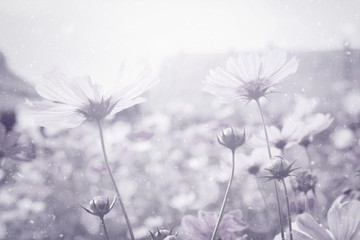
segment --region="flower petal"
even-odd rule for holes
[[[348,240],[353,240],[360,239],[360,201],[354,200],[342,203],[334,202],[328,213],[328,221],[329,227],[335,238],[335,239]]]
[[[183,233],[188,234],[194,239],[203,240],[207,240],[211,237],[211,233],[208,228],[206,224],[204,222],[193,216],[184,216],[182,219],[181,224],[181,228]]]
[[[305,213],[297,216],[295,223],[297,224],[294,227],[294,232],[296,231],[302,234],[299,235],[304,235],[310,237],[309,239],[316,240],[333,240],[332,236],[326,231],[323,227],[319,226],[315,219],[309,214]],[[302,239],[308,239],[306,238],[299,238]],[[341,239],[344,240],[346,239]]]
[[[123,110],[131,107],[137,104],[141,103],[145,101],[145,98],[138,97],[138,98],[132,100],[124,101],[120,101],[116,104],[114,108],[109,115],[110,116],[115,114]]]
[[[269,50],[264,53],[262,57],[263,66],[262,73],[262,75],[261,73],[263,79],[267,79],[267,81],[271,82],[270,86],[271,85],[277,84],[288,76],[296,72],[298,67],[298,60],[294,57],[287,62],[286,63],[287,58],[287,55],[285,51],[278,49],[274,49],[276,50]]]
[[[80,106],[88,101],[88,95],[91,95],[92,89],[91,81],[88,76],[69,79],[64,75],[56,72],[47,76],[47,81],[41,82],[36,86],[36,90],[40,96],[50,101],[55,102],[63,103],[75,106]]]
[[[235,60],[230,59],[227,65],[228,69],[230,72],[234,71],[233,73],[240,77],[244,82],[250,82],[254,81],[256,82],[259,78],[260,69],[261,63],[261,59],[258,54],[250,54],[240,53],[238,56],[236,63],[235,64]]]
[[[229,232],[237,232],[242,231],[248,227],[247,223],[243,220],[243,218],[242,211],[238,209],[234,210],[233,210],[225,214],[220,224],[220,228],[222,228]]]
[[[33,109],[32,114],[36,120],[39,125],[44,127],[51,128],[59,128],[59,126],[66,128],[73,128],[78,126],[85,121],[85,117],[78,113],[76,108],[68,105],[45,102],[37,102],[32,104],[31,109]]]

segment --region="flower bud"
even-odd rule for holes
[[[110,212],[110,211],[113,207],[116,200],[116,197],[110,205],[109,199],[108,197],[102,196],[96,196],[91,200],[89,204],[90,210],[82,206],[87,212],[93,215],[100,216],[98,217],[103,218],[106,214]]]
[[[290,173],[299,168],[292,169],[292,164],[293,166],[294,162],[290,164],[289,163],[288,161],[280,156],[276,156],[274,157],[273,158],[270,167],[266,169],[266,170],[270,172],[271,175],[269,176],[265,176],[265,178],[267,178],[270,180],[276,179],[280,181],[289,176],[290,176]]]
[[[172,234],[172,228],[169,232],[169,230],[162,230],[156,229],[158,230],[154,233],[153,233],[150,231],[149,230],[152,240],[176,240],[177,238],[177,233]]]
[[[235,151],[238,147],[242,146],[245,142],[246,141],[245,130],[243,132],[241,129],[237,128],[230,127],[225,129],[220,133],[218,134],[217,138],[219,143],[224,146],[228,148],[233,151]]]

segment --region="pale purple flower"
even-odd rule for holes
[[[218,216],[218,213],[212,212],[207,212],[200,210],[197,217],[189,215],[183,217],[181,224],[181,232],[189,236],[189,239],[194,240],[209,240],[215,227]],[[241,210],[232,210],[224,215],[218,229],[218,236],[223,240],[235,240],[236,236],[235,232],[239,232],[244,230],[247,228],[247,224],[244,222],[243,217]]]
[[[335,201],[332,205],[327,215],[329,229],[324,228],[323,226],[318,224],[316,220],[309,214],[305,213],[298,216],[295,221],[293,233],[294,240],[355,240],[360,239],[360,201],[354,200],[346,202],[340,203],[339,201]],[[276,240],[281,239],[280,234],[274,238]],[[289,237],[285,238],[289,240]]]
[[[73,128],[78,126],[86,120],[98,121],[115,114],[127,108],[145,101],[145,99],[139,96],[158,82],[157,79],[153,78],[148,68],[146,68],[141,72],[128,84],[111,91],[107,91],[100,85],[92,83],[88,76],[70,78],[59,73],[54,73],[49,76],[46,81],[39,83],[36,87],[36,92],[46,100],[39,102],[29,103],[36,114],[39,125],[47,127],[54,127],[61,126],[67,128]],[[123,80],[129,81],[127,78]]]
[[[278,84],[290,75],[296,72],[298,67],[298,61],[294,57],[287,62],[287,54],[285,51],[279,49],[267,50],[261,57],[257,54],[248,54],[240,53],[237,58],[230,58],[227,62],[225,69],[219,67],[211,71],[206,81],[206,85],[203,90],[219,97],[220,101],[225,102],[229,102],[239,100],[257,100],[271,92],[273,87]]]

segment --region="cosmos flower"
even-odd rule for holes
[[[278,128],[274,126],[269,126],[268,131],[270,139],[270,144],[275,147],[281,150],[282,151],[291,147],[295,145],[300,142],[302,138],[303,126],[300,122],[294,122],[286,121],[281,129],[281,130]]]
[[[316,220],[309,214],[305,213],[300,215],[296,218],[295,224],[293,232],[294,240],[351,240],[360,239],[360,201],[354,200],[350,201],[341,203],[337,201],[334,202],[328,212],[327,217],[329,229],[324,228],[323,226],[318,224]],[[279,235],[275,237],[275,240],[281,239]],[[285,239],[289,239],[288,237]]]
[[[203,240],[208,240],[210,239],[218,217],[218,213],[212,212],[206,212],[199,210],[197,218],[193,216],[188,215],[183,217],[181,224],[182,233],[189,235],[190,239]],[[247,227],[247,225],[242,218],[242,214],[241,210],[234,210],[224,214],[218,230],[218,236],[223,240],[233,240],[237,239],[235,232],[239,232],[245,230]]]
[[[312,115],[304,119],[301,144],[305,146],[307,146],[312,140],[314,136],[322,132],[328,128],[332,123],[334,119],[330,114],[326,114],[319,113]]]
[[[45,82],[41,82],[36,86],[36,90],[40,96],[46,100],[39,102],[30,102],[28,101],[38,121],[39,125],[46,127],[54,127],[61,126],[67,128],[73,128],[78,126],[87,120],[92,121],[100,121],[107,117],[115,114],[127,108],[145,101],[145,99],[139,96],[158,82],[157,80],[152,77],[148,68],[145,68],[131,83],[125,86],[118,88],[113,91],[105,91],[100,85],[92,83],[88,76],[70,78],[64,75],[58,73],[54,73],[49,76]]]
[[[257,54],[248,54],[240,53],[237,58],[230,58],[227,62],[226,69],[218,68],[211,70],[209,75],[206,81],[206,85],[203,90],[219,97],[220,101],[225,102],[230,102],[238,100],[245,100],[249,101],[253,100],[257,100],[271,92],[274,86],[278,84],[290,75],[296,72],[298,67],[298,62],[294,57],[287,62],[287,54],[284,50],[275,49],[273,50],[267,50],[261,57]]]

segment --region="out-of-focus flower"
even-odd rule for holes
[[[235,128],[231,127],[225,129],[220,133],[218,134],[217,138],[219,143],[224,146],[228,148],[233,151],[237,150],[236,149],[244,144],[246,140],[245,133],[245,131],[240,129],[236,127]]]
[[[116,200],[116,196],[114,199],[112,203],[110,204],[109,198],[105,196],[95,196],[90,202],[89,204],[90,210],[82,206],[81,207],[89,213],[93,215],[100,216],[98,217],[103,218],[106,214],[110,212],[114,205]]]
[[[310,116],[303,120],[302,139],[300,143],[300,144],[306,147],[307,146],[311,143],[314,136],[322,132],[328,128],[332,123],[334,119],[330,114],[326,114],[318,113]]]
[[[200,210],[198,213],[198,217],[187,215],[183,217],[181,224],[181,228],[183,233],[191,236],[191,239],[202,240],[208,240],[210,239],[218,217],[218,213],[212,212],[205,212]],[[247,227],[246,221],[244,223],[243,216],[241,210],[234,210],[224,214],[218,230],[218,236],[223,240],[236,240],[236,232],[244,231]]]
[[[349,148],[354,145],[355,141],[355,136],[352,130],[348,128],[341,128],[343,129],[339,129],[333,132],[330,137],[332,141],[334,146],[338,149],[343,150]]]
[[[295,178],[291,179],[291,183],[292,187],[295,192],[302,192],[306,193],[311,190],[315,193],[315,188],[317,181],[317,177],[314,175],[308,170],[304,171],[302,171],[297,173]]]
[[[303,96],[300,95],[295,98],[295,104],[294,111],[292,112],[290,117],[293,119],[304,119],[312,115],[314,111],[317,106],[318,102],[315,98],[310,98]]]
[[[274,126],[269,126],[268,131],[270,139],[270,144],[279,149],[282,151],[291,147],[295,145],[300,142],[302,138],[301,133],[304,130],[302,125],[297,122],[287,121],[281,129],[281,130]]]
[[[154,233],[150,231],[149,230],[152,240],[176,240],[178,234],[171,231],[174,229],[168,230],[162,230],[156,229],[158,230]]]
[[[293,190],[295,193],[296,197],[296,201],[294,201],[289,205],[292,205],[293,211],[298,213],[302,213],[307,210],[305,209],[307,208],[312,211],[314,207],[315,201],[315,189],[317,181],[317,177],[310,172],[309,170],[305,170],[297,173],[295,178],[292,178],[290,182]]]
[[[325,229],[322,225],[319,225],[315,219],[309,214],[305,213],[300,215],[296,218],[294,226],[293,233],[294,240],[339,240],[351,240],[360,239],[360,202],[356,200],[352,200],[344,203],[334,202],[331,207],[327,215],[329,229]],[[280,234],[274,238],[276,240],[281,239]],[[288,235],[286,239],[289,239]]]
[[[244,160],[239,163],[239,171],[241,171],[241,175],[243,175],[245,171],[246,172],[248,173],[256,176],[259,172],[263,170],[264,168],[269,162],[268,156],[266,148],[256,148],[251,152],[250,156],[245,155],[241,155],[239,158]],[[280,154],[280,150],[272,148],[272,153],[274,153],[274,155]]]
[[[86,120],[93,121],[98,121],[115,114],[127,108],[145,101],[145,99],[139,96],[158,82],[155,78],[152,77],[148,68],[145,68],[131,83],[112,91],[105,91],[100,85],[92,83],[88,76],[71,78],[58,73],[54,73],[48,77],[47,81],[39,83],[36,87],[36,92],[46,100],[41,102],[28,102],[36,114],[39,125],[47,127],[56,127],[59,125],[68,128],[73,128],[78,126]]]
[[[210,74],[207,78],[206,85],[203,90],[219,97],[222,102],[229,102],[237,100],[257,100],[271,92],[272,88],[290,75],[296,72],[298,67],[298,61],[294,57],[287,62],[287,53],[282,50],[277,49],[273,50],[267,50],[261,57],[257,54],[248,54],[240,53],[237,58],[230,58],[227,62],[225,70],[219,67],[214,70],[210,70]]]
[[[292,166],[294,163],[294,162],[290,164],[289,163],[288,161],[280,156],[274,156],[271,161],[270,167],[265,169],[270,172],[271,175],[267,176],[264,176],[264,178],[266,178],[269,180],[273,180],[275,179],[280,181],[290,176],[291,173],[297,169],[298,168],[292,168]]]
[[[6,130],[5,126],[1,123],[0,124],[0,160],[3,158],[9,158],[14,160],[25,161],[29,161],[33,159],[33,151],[32,147],[24,146],[22,146],[17,143],[20,136],[20,133],[19,133],[12,131],[6,132]]]

